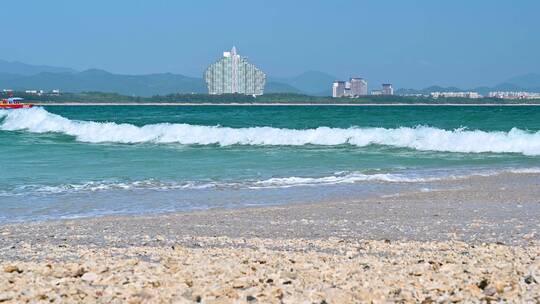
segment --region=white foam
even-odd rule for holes
[[[540,168],[521,168],[517,169],[510,169],[506,172],[517,174],[540,174]]]
[[[408,173],[389,173],[367,174],[359,172],[337,172],[332,175],[320,177],[279,177],[260,180],[222,181],[207,182],[203,181],[160,181],[152,179],[128,182],[110,181],[94,181],[78,184],[65,184],[52,186],[48,185],[27,185],[18,187],[10,191],[0,191],[0,197],[15,196],[21,196],[29,194],[52,194],[105,191],[110,190],[135,190],[139,189],[158,190],[176,190],[229,189],[257,189],[286,188],[304,186],[324,186],[344,184],[352,184],[366,182],[401,184],[428,183],[441,181],[460,180],[476,177],[488,177],[507,173],[514,174],[540,174],[540,168],[509,168],[497,170],[486,170],[466,172],[459,174],[424,173],[420,175]]]
[[[426,182],[440,180],[440,178],[432,177],[427,177],[423,178],[417,177],[411,177],[401,174],[393,174],[389,173],[383,174],[374,174],[352,173],[347,174],[339,174],[323,177],[296,177],[274,178],[256,182],[250,188],[284,187],[304,186],[311,185],[321,185],[344,184],[350,184],[367,181],[377,182],[400,183],[409,183]]]
[[[409,178],[400,174],[378,174],[368,175],[360,173],[338,173],[340,174],[322,177],[294,177],[272,178],[264,180],[247,180],[232,182],[223,181],[207,182],[201,181],[169,182],[154,180],[145,180],[128,182],[108,181],[94,181],[77,184],[45,185],[27,185],[18,187],[12,191],[6,191],[0,192],[0,196],[19,196],[32,193],[35,194],[54,194],[69,193],[92,192],[98,192],[110,190],[135,190],[139,189],[158,190],[173,190],[177,189],[181,190],[220,189],[256,189],[285,188],[303,186],[312,186],[346,184],[351,184],[363,182],[411,183],[433,181],[439,180],[439,178]]]
[[[364,128],[352,127],[347,129],[323,127],[301,130],[266,127],[234,128],[215,126],[206,126],[164,123],[139,126],[109,122],[75,121],[48,112],[40,107],[34,108],[0,112],[4,117],[0,126],[1,130],[24,130],[38,133],[55,132],[73,136],[79,141],[93,143],[177,143],[189,145],[206,145],[215,144],[223,146],[234,145],[250,145],[273,146],[283,145],[294,146],[311,144],[329,146],[346,144],[362,147],[374,144],[428,151],[475,153],[491,152],[496,153],[520,153],[526,155],[540,155],[540,132],[531,132],[514,128],[507,132],[501,131],[488,132],[479,130],[469,130],[463,129],[447,130],[425,126],[393,128]]]

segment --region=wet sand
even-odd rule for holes
[[[540,296],[540,174],[503,174],[447,182],[443,190],[408,193],[359,201],[335,202],[226,210],[220,209],[204,211],[145,216],[123,216],[0,225],[0,302],[44,301],[141,302],[273,303],[426,302],[446,302],[497,301],[539,303]]]

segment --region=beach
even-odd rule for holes
[[[419,303],[484,302],[539,303],[540,297],[540,114],[537,107],[406,107],[310,107],[215,107],[89,106],[50,106],[14,111],[0,111],[0,142],[10,143],[0,147],[0,170],[0,303],[370,303]]]
[[[112,216],[38,222],[27,222],[0,226],[0,302],[48,301],[120,303],[190,302],[213,303],[259,303],[448,302],[485,302],[496,301],[534,303],[540,302],[540,225],[537,220],[540,216],[540,174],[504,174],[449,181],[445,190],[414,191],[362,200],[231,209],[220,209],[141,216]]]
[[[0,48],[0,304],[88,303],[119,304],[190,303],[215,304],[390,304],[509,303],[540,304],[540,41],[538,37],[540,1],[445,1],[333,1],[46,1],[6,1],[2,7],[6,19],[4,47]]]

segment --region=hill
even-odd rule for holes
[[[69,68],[49,66],[45,65],[32,65],[19,62],[15,61],[11,62],[3,60],[0,60],[0,73],[2,74],[27,75],[33,75],[46,72],[51,73],[76,73],[77,71]]]
[[[38,89],[47,90],[58,89],[62,91],[76,93],[90,91],[111,92],[134,96],[144,96],[163,95],[177,93],[207,93],[206,85],[202,78],[185,76],[180,74],[164,73],[141,75],[124,75],[111,73],[103,70],[93,69],[80,72],[69,68],[56,67],[44,65],[33,65],[17,62],[11,62],[0,60],[0,89],[7,88],[18,90]],[[265,89],[266,93],[285,93],[308,94],[322,96],[327,96],[331,94],[331,84],[335,77],[325,73],[316,71],[308,71],[297,76],[284,79],[268,77]]]
[[[69,68],[40,65],[32,65],[19,62],[10,62],[0,59],[0,89],[9,88],[17,90],[38,89],[47,90],[60,89],[61,91],[74,93],[91,91],[110,92],[132,96],[148,96],[174,94],[207,93],[206,85],[202,78],[185,76],[180,74],[164,73],[141,75],[125,75],[111,73],[103,70],[93,69],[80,72]],[[337,78],[321,71],[308,71],[294,77],[286,78],[280,78],[268,77],[265,89],[265,93],[286,93],[305,94],[317,96],[330,96],[332,82]],[[437,91],[441,92],[456,91],[475,91],[485,95],[491,91],[523,91],[540,92],[540,74],[530,73],[508,79],[494,86],[485,86],[473,88],[465,88],[433,86],[422,89],[398,89],[395,94],[426,94]]]
[[[329,95],[328,93],[329,91],[331,96],[331,88],[332,84],[336,79],[336,77],[323,72],[315,71],[308,71],[299,75],[288,80],[287,83],[294,87],[298,88],[300,91],[314,95]]]
[[[60,73],[42,72],[38,74],[25,76],[22,75],[16,76],[9,74],[0,74],[3,87],[8,87],[16,90],[33,89],[51,90],[58,89],[62,91],[75,92],[91,91],[112,92],[127,95],[144,96],[148,96],[181,92],[186,93],[203,93],[207,91],[202,79],[167,73],[143,75],[122,75],[110,73],[102,70],[93,69],[81,72],[71,73]]]
[[[266,82],[265,89],[265,93],[293,93],[300,94],[301,92],[300,90],[286,83],[275,81],[270,80]]]
[[[40,89],[48,91],[55,89],[59,89],[64,92],[71,92],[75,93],[89,91],[109,92],[135,96],[144,96],[163,95],[177,93],[207,93],[207,88],[202,78],[190,77],[178,74],[165,73],[142,75],[123,75],[110,73],[102,70],[93,69],[87,71],[72,73],[56,73],[44,72],[37,74],[24,76],[4,73],[0,73],[0,85],[4,88],[9,88],[17,90],[36,89]],[[300,90],[288,84],[274,81],[268,81],[266,85],[265,91],[269,93],[300,93]]]
[[[540,92],[540,74],[533,73],[529,73],[511,78],[505,81],[504,83],[507,84],[520,88],[524,91],[529,91]]]

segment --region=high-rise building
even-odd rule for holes
[[[393,95],[394,93],[393,89],[392,84],[382,84],[382,95]]]
[[[333,92],[332,96],[336,98],[337,97],[351,97],[368,96],[368,88],[367,81],[362,78],[350,78],[350,81],[334,81],[333,84],[333,89],[332,87]]]
[[[266,79],[266,75],[254,65],[248,62],[246,58],[238,55],[235,47],[229,52],[224,52],[222,58],[208,67],[204,75],[209,94],[219,95],[220,94],[230,94],[263,95]]]
[[[335,81],[333,82],[332,91],[332,95],[334,98],[338,98],[346,96],[345,94],[346,86],[346,82],[344,81]]]
[[[362,78],[354,78],[354,77],[350,79],[350,96],[364,96],[368,95],[368,85],[366,80]]]

